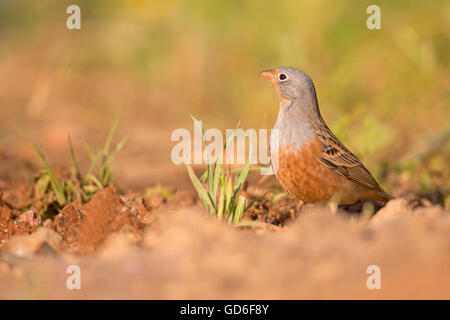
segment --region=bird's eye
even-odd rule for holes
[[[288,78],[286,74],[282,73],[281,72],[278,76],[279,80],[282,81],[288,80],[286,79]]]

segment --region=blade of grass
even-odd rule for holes
[[[120,121],[120,117],[123,109],[120,109],[115,118],[112,126],[108,134],[104,147],[103,151],[103,155],[106,156],[108,155],[110,146],[119,122]]]
[[[206,170],[203,173],[200,178],[201,183],[204,183],[209,176],[209,165]],[[191,114],[189,114],[190,118],[194,121],[194,125],[198,125],[197,124],[199,121],[196,117]],[[202,136],[202,140],[204,140],[204,131],[202,127],[198,127],[201,129]]]
[[[214,203],[216,200],[213,194],[213,183],[214,177],[213,173],[212,164],[208,164],[207,166],[208,174],[208,193],[211,198]]]
[[[249,204],[244,210],[245,211],[252,207],[256,202],[256,200],[252,200]]]
[[[37,193],[37,197],[40,198],[44,196],[51,182],[51,179],[49,175],[47,174],[43,174],[43,175],[39,177],[37,181],[35,183],[35,192]]]
[[[103,189],[104,187],[98,178],[93,175],[94,174],[90,174],[85,178],[87,178],[86,181],[92,181],[99,189]]]
[[[223,171],[222,166],[220,163],[216,163],[214,167],[213,187],[213,199],[216,199],[217,194],[220,180],[223,175]]]
[[[70,136],[68,136],[68,140],[69,146],[70,151],[73,165],[75,169],[76,176],[79,182],[80,181],[82,180],[82,175],[76,158],[72,143]]]
[[[203,174],[201,175],[200,180],[203,184],[205,182],[207,177],[208,177],[208,170],[205,170]]]
[[[116,146],[115,150],[113,152],[109,157],[107,161],[105,176],[104,176],[102,181],[105,186],[109,185],[111,173],[112,173],[112,166],[115,158],[117,154],[123,147],[128,139],[129,135],[128,133]]]
[[[246,179],[250,168],[250,163],[252,156],[252,144],[250,141],[249,150],[249,157],[241,171],[239,177],[236,181],[235,188],[240,188]]]
[[[63,188],[62,187],[54,172],[43,154],[38,146],[28,134],[24,131],[17,127],[15,127],[18,132],[28,141],[33,145],[34,149],[32,150],[38,157],[43,165],[51,180],[51,184],[52,188],[55,193],[58,202],[61,206],[65,205],[66,201]]]
[[[243,214],[246,204],[247,201],[246,198],[240,195],[238,199],[235,213],[233,219],[233,224],[238,224]]]
[[[76,196],[77,200],[81,203],[81,194],[75,185],[69,180],[67,181],[67,185],[71,192]],[[72,201],[74,199],[69,199],[69,201]]]
[[[87,141],[85,140],[84,139],[84,144],[86,151],[88,154],[91,160],[95,157],[94,151],[92,149],[89,145]]]
[[[99,167],[98,174],[99,178],[103,181],[104,178],[106,174],[105,174],[107,166],[107,161],[109,154],[110,147],[116,130],[119,122],[122,109],[118,112],[118,113],[115,118],[112,126],[109,131],[103,150],[103,155],[102,155]]]
[[[225,203],[224,212],[225,214],[229,214],[230,210],[230,206],[232,195],[232,184],[231,177],[232,176],[228,175],[225,190]]]
[[[87,172],[83,180],[83,185],[85,181],[86,182],[88,176],[90,176],[95,168],[96,165],[101,155],[101,151],[98,151],[95,155],[91,162],[90,167],[89,167]]]
[[[123,148],[129,137],[129,134],[128,134],[122,138],[116,146],[116,147],[111,155],[109,156],[108,161],[108,166],[111,166],[115,158],[119,151]]]
[[[249,161],[247,160],[241,172],[235,182],[235,188],[237,189],[241,187],[245,181],[247,177],[249,171],[250,165]]]
[[[200,181],[197,177],[193,171],[193,169],[188,165],[187,164],[187,168],[189,176],[193,185],[197,192],[205,207],[210,213],[214,213],[215,212],[215,208],[213,203],[210,198],[207,192]]]
[[[233,174],[238,174],[242,172],[243,168],[238,168],[236,169],[232,169],[231,172]],[[260,170],[260,168],[250,168],[248,172],[250,173],[251,172],[259,172]]]
[[[219,198],[217,213],[217,217],[221,220],[224,212],[225,196],[225,192],[224,188],[221,188]]]

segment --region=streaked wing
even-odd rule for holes
[[[322,154],[320,160],[325,166],[350,179],[363,185],[371,189],[381,190],[378,184],[369,172],[359,160],[356,156],[351,153],[337,138],[331,131],[324,122],[322,122],[323,126],[316,126],[316,131],[322,145]]]

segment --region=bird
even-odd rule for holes
[[[372,200],[384,203],[391,198],[380,186],[368,170],[357,157],[344,146],[329,128],[323,119],[320,112],[314,83],[308,74],[294,67],[279,67],[260,72],[261,76],[271,81],[278,96],[280,104],[278,116],[271,132],[270,143],[270,152],[272,167],[276,177],[282,188],[292,197],[307,203],[329,202],[333,197],[337,197],[342,205],[355,203],[366,200]]]

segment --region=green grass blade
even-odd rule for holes
[[[213,187],[214,175],[213,171],[212,164],[208,164],[207,168],[208,172],[208,192],[212,200],[215,202],[216,200],[213,195]]]
[[[202,184],[198,178],[193,171],[193,170],[188,164],[187,167],[188,173],[192,183],[198,194],[205,207],[210,213],[214,213],[215,212],[215,208],[207,192]]]
[[[190,117],[194,122],[197,121],[199,120],[194,116],[191,114],[189,114]]]
[[[239,196],[237,203],[236,209],[233,220],[233,224],[238,224],[243,214],[246,204],[247,200],[245,197],[241,196]]]
[[[240,121],[239,121],[236,126],[232,134],[228,137],[224,146],[224,149],[226,149],[229,144],[234,137],[236,133],[236,131],[239,127],[240,123]]]
[[[91,160],[93,160],[95,156],[95,153],[94,152],[86,140],[84,140],[84,144],[86,151],[88,154]]]
[[[112,172],[112,169],[108,167],[105,172],[104,176],[102,180],[103,185],[107,187],[108,186],[110,185],[110,180]]]
[[[105,186],[109,185],[111,175],[112,171],[112,166],[116,156],[121,149],[123,148],[129,137],[129,133],[116,145],[116,147],[112,154],[108,157],[104,175],[102,181]]]
[[[224,212],[225,198],[225,192],[224,188],[221,188],[219,196],[219,200],[217,210],[217,216],[221,221]]]
[[[119,122],[122,111],[122,108],[118,113],[115,118],[112,126],[109,132],[104,146],[103,153],[104,156],[107,156],[109,153],[110,146],[112,142],[113,138]]]
[[[202,184],[204,183],[209,176],[208,173],[209,169],[208,167],[202,175],[201,174],[200,180]],[[198,125],[196,124],[201,120],[199,120],[194,116],[191,114],[189,114],[190,118],[194,121],[194,125]],[[200,127],[202,135],[202,141],[204,138],[204,131],[202,127]]]
[[[245,211],[252,207],[256,202],[256,200],[252,200],[249,204],[244,210]]]
[[[66,180],[67,184],[66,185],[70,192],[68,192],[69,195],[73,194],[75,196],[79,199],[81,199],[81,194],[75,185],[69,180]],[[72,197],[71,199],[68,199],[68,202],[70,202],[72,201]]]
[[[129,137],[129,133],[122,138],[116,146],[115,150],[113,152],[110,156],[108,160],[108,166],[111,166],[116,156],[124,146],[126,143]]]
[[[233,174],[240,174],[242,172],[243,168],[238,168],[236,169],[232,169],[231,172]],[[251,172],[258,172],[262,169],[260,168],[250,168],[248,172],[250,173]]]
[[[199,120],[195,117],[193,115],[189,114],[189,115],[194,122],[195,123],[200,122],[200,120]],[[203,128],[201,128],[202,132],[202,137],[204,133]]]
[[[98,151],[93,158],[84,179],[83,180],[83,184],[87,179],[87,177],[91,175],[96,166],[99,159],[101,155],[101,151]]]
[[[225,202],[224,213],[228,214],[230,211],[230,206],[232,195],[232,185],[231,176],[228,176],[225,189]]]
[[[234,211],[230,211],[228,215],[227,223],[232,224],[232,223],[234,219]]]
[[[51,183],[51,179],[49,175],[48,174],[44,174],[40,176],[35,183],[35,189],[36,195],[38,198],[42,198],[45,195],[48,188]]]
[[[247,160],[241,172],[235,182],[235,188],[237,189],[241,187],[245,181],[247,177],[249,171],[250,165],[249,161]]]
[[[98,177],[103,181],[105,178],[106,174],[108,157],[109,157],[110,147],[116,130],[119,122],[122,109],[118,112],[118,113],[115,118],[112,126],[109,131],[103,150],[103,155],[100,162],[98,173]]]
[[[68,140],[69,146],[70,151],[73,165],[75,169],[76,176],[78,180],[78,181],[82,181],[82,175],[77,161],[73,147],[73,145],[70,136],[68,136]]]
[[[66,200],[63,188],[62,187],[54,172],[43,154],[38,146],[28,134],[24,131],[17,127],[15,127],[18,132],[28,141],[33,145],[34,149],[31,150],[37,155],[44,167],[51,180],[51,185],[57,199],[58,203],[62,206],[66,204]]]
[[[88,182],[90,181],[94,183],[98,188],[99,189],[103,189],[104,187],[98,178],[93,175],[94,174],[89,174],[88,176],[87,174],[86,181]]]
[[[207,171],[206,169],[200,178],[201,183],[203,184],[206,180],[206,179],[208,176],[208,169]]]
[[[219,182],[220,182],[223,175],[223,169],[221,164],[220,163],[216,163],[214,167],[213,188],[213,199],[216,199],[217,194],[219,186]]]
[[[238,179],[236,181],[235,188],[240,188],[246,179],[250,168],[250,163],[252,156],[252,143],[250,143],[249,148],[249,157],[244,166],[242,170],[239,175]]]

